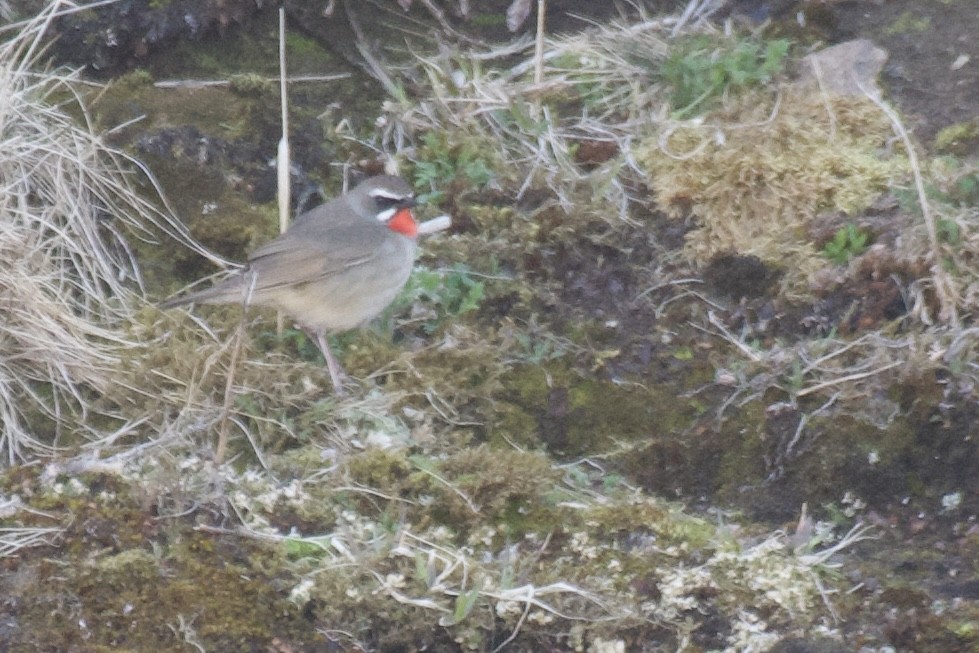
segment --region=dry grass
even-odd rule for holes
[[[225,420],[230,420],[235,432],[260,439],[265,446],[275,442],[277,432],[284,438],[294,434],[289,427],[281,424],[277,418],[298,410],[299,405],[306,406],[316,396],[318,387],[324,387],[321,366],[302,363],[282,354],[258,355],[254,341],[235,336],[242,316],[237,308],[220,309],[208,315],[208,321],[182,310],[164,313],[148,306],[133,319],[131,337],[142,344],[142,350],[124,360],[117,369],[118,383],[102,405],[120,421],[129,422],[148,419],[164,431],[181,434],[185,446],[217,431]],[[248,324],[254,328],[261,325],[250,315]],[[265,328],[274,329],[274,317],[270,316]]]
[[[531,188],[548,186],[568,213],[599,200],[610,219],[628,219],[630,201],[635,200],[628,188],[645,175],[630,155],[630,144],[636,133],[662,121],[664,103],[657,99],[662,90],[654,81],[654,70],[668,52],[668,35],[682,24],[676,17],[654,18],[643,15],[639,22],[601,25],[581,34],[545,39],[540,57],[533,55],[534,44],[524,40],[496,50],[417,55],[417,62],[427,81],[427,98],[417,103],[406,100],[389,103],[389,119],[385,140],[390,149],[402,150],[419,132],[436,131],[452,133],[452,138],[473,138],[495,149],[502,169],[513,173],[518,198]],[[605,147],[615,154],[587,171],[575,159],[575,151],[582,145]],[[503,71],[487,63],[525,53],[526,60]],[[544,81],[534,81],[538,68]]]
[[[125,236],[148,237],[163,231],[182,244],[193,246],[180,225],[140,196],[131,171],[138,166],[124,155],[106,146],[87,124],[79,125],[72,114],[85,114],[74,88],[78,76],[72,72],[39,70],[43,55],[42,38],[53,16],[66,10],[67,4],[55,2],[34,19],[17,25],[17,35],[0,46],[0,128],[4,155],[0,161],[0,303],[5,317],[0,329],[0,455],[10,463],[37,453],[49,453],[66,443],[60,439],[65,429],[84,434],[95,394],[108,388],[123,353],[137,345],[120,334],[119,325],[130,316],[140,294],[139,271]]]

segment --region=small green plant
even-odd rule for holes
[[[424,195],[422,201],[437,202],[441,199],[446,187],[457,181],[476,187],[484,186],[493,178],[492,163],[486,156],[486,149],[484,145],[475,140],[465,140],[459,143],[450,143],[442,133],[430,132],[422,136],[422,146],[419,151],[419,160],[415,163],[414,180],[416,186],[435,189],[431,193]]]
[[[953,205],[964,206],[979,206],[979,171],[972,171],[972,172],[961,175],[952,183],[947,193],[948,199]]]
[[[738,90],[767,82],[782,70],[790,45],[789,41],[784,39],[771,40],[766,43],[743,39],[727,39],[719,41],[714,37],[699,35],[680,41],[659,71],[660,78],[672,89],[671,101],[675,117],[683,117],[706,109],[728,89]]]
[[[395,303],[395,310],[419,303],[426,308],[423,329],[428,333],[434,332],[446,318],[461,315],[478,309],[485,291],[483,282],[473,278],[468,269],[460,264],[449,270],[438,270],[416,269],[401,296]]]
[[[540,365],[547,361],[554,360],[564,356],[568,349],[568,343],[551,334],[518,332],[515,337],[521,359],[533,365]]]
[[[304,331],[298,328],[290,327],[278,332],[274,330],[264,330],[259,335],[258,343],[263,349],[282,348],[287,351],[294,352],[304,361],[323,361],[322,355],[316,342]]]
[[[941,218],[936,221],[936,230],[939,241],[952,246],[957,246],[961,245],[962,241],[959,225],[953,220],[945,218]]]
[[[869,242],[869,235],[857,228],[854,224],[850,223],[836,232],[832,240],[826,243],[822,251],[827,258],[839,265],[843,265],[853,257],[862,253],[867,249]]]
[[[942,156],[933,160],[933,173],[925,185],[926,198],[933,202],[952,207],[979,207],[979,168],[974,164],[963,163],[960,159],[950,156]],[[900,188],[895,190],[895,195],[901,208],[917,216],[921,216],[920,200],[914,188]]]

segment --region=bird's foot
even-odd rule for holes
[[[330,376],[336,396],[341,397],[346,396],[345,385],[351,385],[350,378],[344,371],[342,367],[333,354],[325,335],[324,331],[315,331],[313,334],[318,345],[325,358]]]

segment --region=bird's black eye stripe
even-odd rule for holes
[[[396,197],[378,194],[373,197],[380,212],[391,209],[409,208],[415,206],[417,202],[413,196],[406,196]]]
[[[384,211],[393,208],[397,208],[402,203],[403,199],[386,196],[376,196],[375,201],[379,210]]]

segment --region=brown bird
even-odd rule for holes
[[[354,329],[370,321],[392,302],[406,283],[413,266],[418,228],[411,210],[415,203],[413,192],[405,180],[396,176],[382,175],[367,179],[347,194],[335,198],[297,217],[285,233],[254,251],[250,256],[246,270],[212,287],[162,302],[161,308],[193,303],[218,304],[238,303],[275,308],[289,315],[314,336],[326,360],[335,391],[341,395],[344,374],[326,342],[326,334]]]

